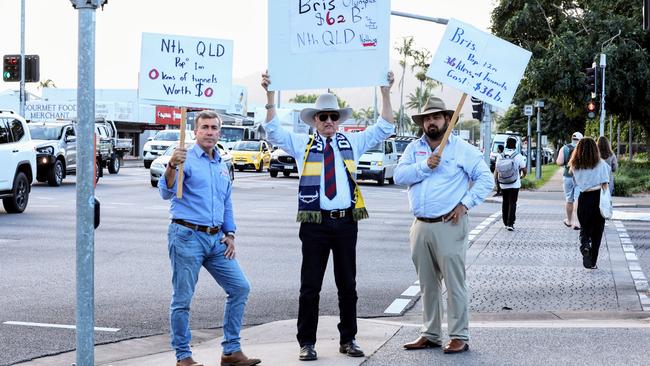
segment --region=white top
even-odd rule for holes
[[[601,184],[610,182],[611,167],[601,158],[598,163],[594,168],[588,169],[577,169],[573,170],[573,176],[576,184],[580,190],[582,192],[595,187]]]
[[[267,133],[267,140],[273,144],[281,148],[296,159],[298,172],[302,176],[303,163],[305,156],[305,150],[311,138],[311,135],[295,133],[281,127],[278,117],[276,116],[271,120],[263,125]],[[347,209],[352,205],[349,185],[344,163],[336,142],[331,144],[335,157],[335,171],[337,194],[331,201],[324,193],[324,173],[320,178],[320,205],[323,210]],[[360,157],[368,150],[394,133],[395,125],[385,120],[380,116],[375,124],[358,133],[344,134],[350,143],[353,151],[355,163],[358,163]],[[354,176],[357,172],[351,172]]]
[[[499,183],[500,188],[502,189],[521,188],[521,183],[520,174],[518,174],[515,182],[506,184],[502,183]],[[526,164],[525,159],[523,155],[518,152],[513,158],[513,159],[520,169],[526,168]],[[509,155],[515,153],[515,149],[505,149],[503,153],[498,155],[495,165],[503,158],[503,155]]]

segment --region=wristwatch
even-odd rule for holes
[[[265,109],[269,110],[270,109],[274,108],[275,106],[275,104],[266,104],[265,107]]]
[[[226,236],[229,236],[233,238],[234,240],[235,238],[235,232],[228,232],[227,231]]]

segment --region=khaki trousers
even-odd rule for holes
[[[425,223],[416,219],[411,226],[410,239],[412,258],[419,278],[423,308],[423,323],[420,334],[433,342],[441,343],[441,323],[443,316],[443,310],[441,285],[443,278],[448,294],[447,306],[448,310],[448,332],[451,339],[469,340],[468,317],[468,293],[466,283],[465,260],[468,243],[468,216],[464,215],[455,226],[452,222]]]

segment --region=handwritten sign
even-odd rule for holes
[[[489,104],[505,109],[509,106],[531,56],[531,52],[455,19],[451,19],[448,24],[445,33],[427,72],[427,76],[444,84],[450,85]]]
[[[233,49],[233,41],[225,40],[157,34],[142,33],[141,60],[139,82],[139,89],[140,99],[146,99],[156,104],[197,106],[228,106],[230,102],[232,79]]]
[[[327,1],[309,0],[299,0],[290,7],[291,31],[291,49],[293,53],[321,52],[351,50],[377,49],[378,42],[388,41],[383,39],[379,40],[378,35],[379,27],[378,20],[380,16],[379,11],[379,6],[375,0],[356,1],[352,0],[331,0]]]
[[[271,90],[311,89],[343,87],[355,87],[387,85],[386,76],[389,69],[390,31],[390,0],[269,0],[269,73],[272,79]]]

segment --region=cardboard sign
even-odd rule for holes
[[[390,1],[360,0],[268,0],[269,14],[269,72],[272,81],[271,90],[288,90],[387,85],[386,76],[389,70],[390,31]]]
[[[233,41],[225,40],[157,34],[142,33],[141,60],[139,82],[139,91],[140,99],[147,100],[153,104],[172,105],[223,107],[227,108],[230,103],[232,81]]]
[[[513,97],[532,54],[528,51],[490,34],[455,19],[450,19],[444,35],[427,72],[427,76],[458,89],[489,104],[505,109],[509,107]]]

